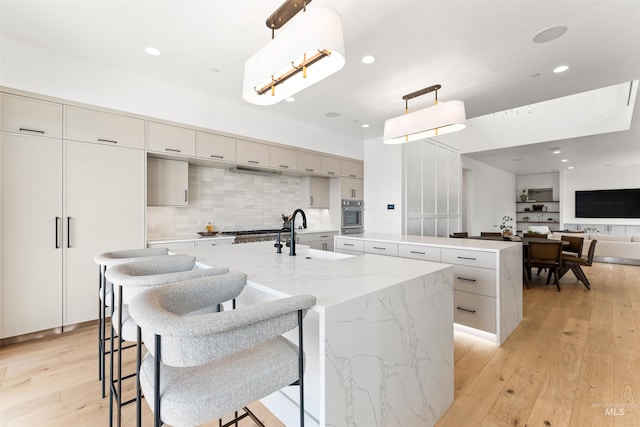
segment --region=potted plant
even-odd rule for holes
[[[503,236],[512,236],[513,234],[513,226],[512,224],[513,218],[509,216],[503,216],[502,218],[502,222],[499,226]]]
[[[520,199],[523,203],[524,202],[526,201],[528,196],[527,190],[526,188],[522,190],[520,194]]]

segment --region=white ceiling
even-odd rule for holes
[[[640,78],[640,0],[575,1],[547,0],[458,1],[454,0],[313,0],[308,8],[324,6],[335,9],[342,16],[347,61],[343,70],[296,95],[295,103],[282,102],[270,107],[251,106],[360,139],[381,137],[385,119],[402,114],[404,107],[403,95],[436,83],[442,84],[439,100],[459,99],[465,101],[467,117],[471,118]],[[3,36],[66,53],[88,60],[244,105],[241,93],[244,62],[270,40],[271,34],[263,22],[284,0],[210,0],[206,1],[130,0],[1,0],[1,32]],[[640,125],[634,116],[632,135],[587,137],[599,159],[620,150],[640,160]],[[539,31],[555,25],[567,25],[568,32],[557,40],[542,44],[533,43],[532,38]],[[534,156],[540,147],[525,146],[503,153],[508,158]],[[410,110],[422,108],[434,102],[431,94],[409,101]],[[534,162],[526,168],[511,165],[510,171],[516,173],[541,172]],[[163,52],[158,58],[143,53],[146,46],[155,46]],[[570,71],[556,75],[550,70],[561,63],[570,65]],[[489,152],[475,155],[479,160],[488,161],[500,154]],[[360,59],[367,54],[374,55],[377,61],[365,66]],[[326,117],[329,112],[341,113],[339,117]],[[574,143],[569,139],[549,146]],[[367,130],[361,127],[362,123],[371,124]],[[609,149],[611,143],[618,144],[614,150]],[[496,164],[504,166],[504,158]]]

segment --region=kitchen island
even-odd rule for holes
[[[440,262],[453,265],[454,271],[454,319],[456,329],[492,340],[500,347],[523,319],[522,286],[522,243],[503,240],[499,241],[462,238],[455,238],[372,233],[335,236],[335,248],[336,252],[358,255],[369,253],[405,258],[418,259],[434,262]]]
[[[195,255],[201,267],[225,266],[248,274],[248,284],[238,299],[237,304],[250,304],[294,295],[311,294],[317,298],[317,303],[304,319],[306,426],[432,426],[453,402],[453,294],[452,267],[443,264],[374,255],[352,256],[315,250],[301,245],[297,246],[297,257],[289,256],[287,247],[278,255],[271,241],[248,244],[187,249],[174,252]],[[263,403],[287,425],[298,425],[298,389],[289,387],[263,399]],[[295,332],[291,336],[292,342],[297,340]]]

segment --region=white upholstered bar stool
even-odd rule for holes
[[[102,382],[102,397],[105,398],[105,359],[110,352],[112,347],[110,339],[106,337],[106,324],[107,312],[112,303],[111,296],[112,285],[106,281],[105,275],[105,271],[112,266],[128,262],[147,259],[157,256],[168,256],[168,248],[142,248],[140,249],[131,249],[106,252],[96,255],[94,260],[99,267],[98,308],[99,314],[98,318],[99,322],[98,329],[98,348],[99,378]],[[108,351],[106,345],[107,340],[110,343]]]
[[[140,343],[136,324],[128,314],[128,303],[134,296],[147,290],[163,285],[167,285],[186,280],[228,273],[228,268],[222,267],[206,269],[198,268],[195,264],[195,257],[184,255],[174,255],[176,256],[156,257],[150,259],[120,264],[107,269],[105,275],[107,280],[113,284],[114,309],[111,320],[111,340],[118,346],[110,355],[110,425],[113,426],[113,408],[114,400],[117,405],[117,425],[121,426],[121,406],[134,402],[140,402],[140,389],[136,389],[136,397],[127,401],[123,401],[122,390],[122,380],[136,376],[136,373],[122,376],[122,341],[127,341]],[[137,344],[137,351],[138,365],[141,355],[141,346]],[[118,355],[117,359],[114,364],[114,352]],[[141,417],[138,404],[137,418]],[[113,341],[115,336],[117,332],[117,340]]]
[[[220,303],[236,292],[241,292],[247,276],[234,272],[204,281],[195,280],[175,284],[171,286],[154,288],[136,296],[130,303],[130,314],[140,328],[148,351],[141,364],[138,377],[147,402],[154,413],[154,426],[159,427],[163,422],[178,427],[199,425],[222,417],[240,408],[246,409],[248,404],[289,385],[300,386],[300,425],[304,426],[304,391],[303,384],[304,362],[302,321],[308,309],[315,304],[315,297],[308,295],[296,296],[221,312],[213,312],[195,316],[189,313],[200,312],[205,307]],[[298,346],[281,335],[298,327]],[[246,411],[241,417],[250,416]],[[236,423],[237,419],[225,425]]]

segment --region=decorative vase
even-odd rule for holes
[[[503,229],[502,234],[503,237],[508,237],[512,236],[512,231],[509,229],[505,229],[507,228]]]

